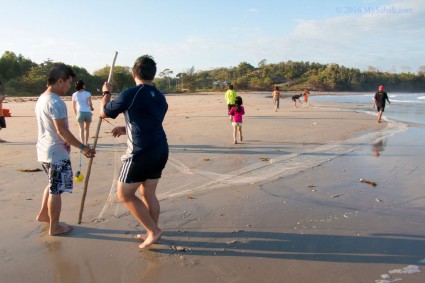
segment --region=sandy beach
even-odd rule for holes
[[[35,221],[47,179],[36,157],[37,126],[34,111],[35,101],[9,98],[4,105],[13,115],[7,119],[7,128],[0,131],[0,138],[8,142],[0,143],[0,217],[2,225],[0,237],[0,282],[299,282],[425,282],[425,214],[423,129],[394,122],[376,123],[376,117],[359,111],[347,111],[342,104],[316,105],[313,97],[309,108],[302,104],[296,109],[289,98],[281,99],[281,109],[275,113],[270,93],[239,93],[244,99],[245,112],[243,130],[244,141],[233,146],[232,133],[223,93],[167,96],[169,108],[164,124],[170,147],[170,157],[158,188],[161,207],[160,226],[165,233],[158,243],[147,249],[139,250],[136,234],[144,230],[114,197],[114,177],[119,169],[119,159],[125,148],[125,138],[114,139],[110,133],[113,126],[123,125],[123,116],[103,122],[92,168],[82,223],[77,225],[83,183],[75,183],[73,194],[63,194],[61,220],[75,227],[71,233],[58,237],[47,236],[47,225]],[[78,137],[78,129],[71,103],[67,100],[70,129]],[[74,171],[79,170],[80,156],[78,149],[73,147],[71,157]],[[95,117],[91,127],[91,137],[95,134],[99,100],[95,100]],[[81,172],[86,175],[88,160],[83,157]],[[359,179],[374,181],[375,187]]]

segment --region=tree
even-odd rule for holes
[[[170,69],[167,68],[165,69],[161,72],[159,74],[160,77],[163,77],[167,79],[168,83],[168,89],[171,89],[171,79],[170,75],[173,74],[173,71]]]
[[[258,67],[261,68],[265,67],[267,62],[267,61],[268,60],[264,59],[262,60],[258,63]]]
[[[130,67],[124,66],[115,66],[112,78],[112,81],[114,92],[120,92],[124,90],[129,87],[134,86],[134,81],[131,74]],[[110,70],[110,66],[106,65],[105,67],[94,72],[95,76],[99,77],[100,78],[105,82],[108,78]],[[99,88],[101,85],[100,83]]]
[[[9,51],[5,51],[5,52],[0,59],[0,80],[5,81],[10,80],[15,78],[23,76],[33,67],[37,65],[30,60],[25,58],[20,54],[17,57],[14,52]]]
[[[238,65],[237,70],[237,72],[239,76],[243,76],[248,74],[254,70],[255,68],[250,64],[246,62],[242,62]]]
[[[195,69],[193,65],[191,68],[187,69],[185,73],[181,76],[182,80],[182,86],[184,80],[185,89],[188,89],[192,91],[195,89],[194,83],[195,79]]]

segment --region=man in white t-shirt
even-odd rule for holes
[[[36,104],[35,110],[36,114],[38,127],[37,156],[48,176],[49,181],[44,191],[41,209],[35,220],[42,222],[46,222],[50,224],[49,235],[53,236],[66,233],[72,230],[72,226],[59,222],[61,207],[61,194],[64,192],[72,192],[73,182],[73,178],[72,169],[70,161],[70,145],[79,148],[86,157],[90,158],[95,156],[95,150],[83,144],[75,138],[68,128],[68,121],[66,105],[58,95],[65,95],[70,88],[70,84],[75,74],[70,67],[62,63],[53,64],[50,71],[47,84],[49,84],[45,92],[41,94]]]

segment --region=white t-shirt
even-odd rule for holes
[[[57,94],[51,93],[53,94],[42,94],[37,101],[35,109],[37,119],[38,129],[37,154],[39,162],[46,162],[51,163],[70,159],[70,145],[63,140],[57,133],[53,120],[65,119],[67,128],[68,128],[68,118],[66,105]]]
[[[91,110],[88,101],[89,97],[91,97],[91,96],[90,92],[84,90],[80,92],[77,92],[73,93],[72,97],[72,101],[75,101],[77,104],[77,112],[91,112]]]

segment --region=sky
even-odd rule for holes
[[[425,66],[425,1],[419,0],[315,0],[289,0],[154,0],[76,0],[72,1],[54,0],[0,0],[0,56],[8,50],[40,64],[48,59],[84,68],[91,73],[111,64],[115,51],[119,52],[116,65],[132,67],[136,58],[145,54],[152,55],[157,63],[158,70],[171,69],[174,75],[188,71],[192,66],[196,71],[234,67],[245,61],[256,68],[259,62],[265,59],[267,64],[291,61],[315,62],[325,64],[333,63],[364,71],[371,66],[380,70],[390,72],[417,72],[421,66]]]

